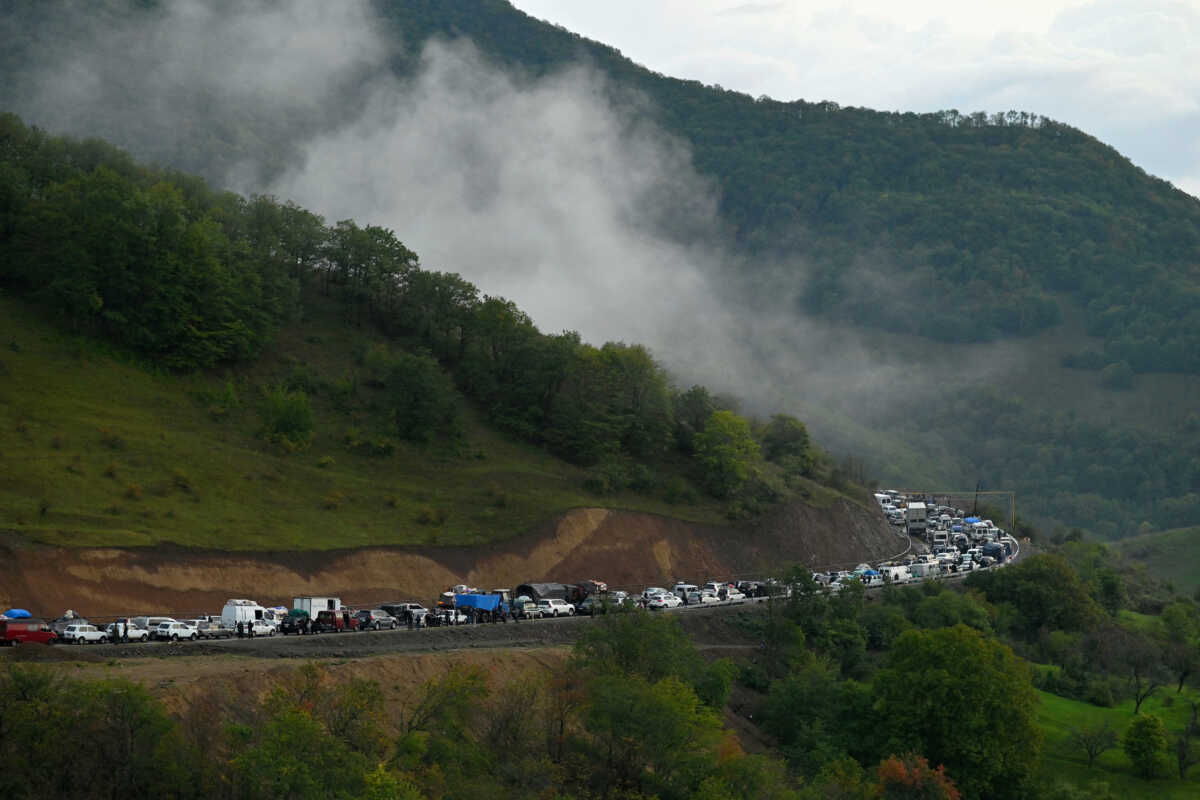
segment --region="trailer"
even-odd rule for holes
[[[308,612],[311,618],[315,618],[318,612],[325,610],[332,611],[339,611],[343,608],[340,598],[334,597],[303,596],[293,598],[293,608],[302,610]]]

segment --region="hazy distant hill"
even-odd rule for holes
[[[422,44],[431,36],[468,38],[501,68],[536,78],[581,62],[608,76],[605,91],[634,117],[651,121],[690,145],[694,165],[719,188],[719,230],[710,232],[734,253],[722,277],[727,305],[749,316],[761,307],[887,333],[873,340],[901,365],[896,385],[866,415],[795,392],[799,404],[820,402],[813,428],[880,478],[1016,489],[1035,515],[1121,536],[1144,522],[1166,527],[1187,524],[1200,510],[1200,422],[1193,413],[1200,372],[1200,202],[1137,168],[1117,152],[1081,131],[1027,112],[911,114],[842,107],[827,100],[775,101],[659,75],[633,64],[614,49],[528,17],[501,0],[378,0],[371,5],[384,44],[333,70],[308,104],[292,106],[270,96],[228,103],[229,85],[144,95],[142,79],[122,61],[121,39],[107,41],[104,59],[89,62],[93,80],[61,69],[54,80],[77,80],[114,112],[77,119],[66,105],[42,118],[30,113],[47,87],[43,59],[85,49],[103,30],[166,16],[172,4],[111,1],[86,6],[25,1],[0,8],[0,103],[52,128],[97,133],[146,157],[222,180],[234,169],[266,181],[300,156],[304,142],[359,112],[380,76],[411,76],[419,67]],[[963,367],[996,356],[983,343],[1010,342],[1005,369],[980,386],[956,377]],[[168,71],[156,78],[160,89],[182,79]],[[149,39],[125,43],[134,49],[154,47]]]

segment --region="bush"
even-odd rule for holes
[[[345,501],[345,497],[342,492],[334,490],[326,494],[322,500],[322,508],[329,510],[335,510],[341,507]]]
[[[423,505],[418,509],[417,522],[423,525],[433,525],[440,526],[446,521],[446,515],[444,511],[428,505]]]
[[[317,460],[317,466],[322,469],[325,469],[335,464],[335,460],[331,455],[326,455]]]
[[[668,481],[664,489],[664,501],[673,504],[680,504],[693,505],[699,501],[698,494],[688,483],[685,479],[679,476],[675,476]]]
[[[313,422],[311,408],[307,394],[303,390],[291,391],[281,385],[268,390],[265,394],[259,410],[263,425],[260,435],[269,442],[282,444],[290,450],[302,448],[311,441]]]
[[[100,428],[100,441],[103,446],[115,451],[124,450],[125,444],[123,438],[106,428]]]
[[[1134,373],[1128,362],[1120,361],[1104,367],[1100,372],[1100,383],[1107,388],[1124,390],[1133,388],[1134,378]]]
[[[1169,768],[1167,750],[1167,736],[1165,727],[1161,719],[1153,715],[1138,714],[1132,721],[1122,740],[1122,747],[1133,766],[1135,772],[1142,777],[1149,779],[1165,774]]]

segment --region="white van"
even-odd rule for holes
[[[246,624],[257,622],[264,622],[267,618],[267,610],[256,601],[245,599],[229,599],[223,608],[221,616],[221,623],[234,629],[239,622]]]

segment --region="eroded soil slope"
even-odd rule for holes
[[[528,581],[577,581],[596,577],[615,588],[709,578],[766,575],[788,562],[802,562],[812,567],[839,567],[886,557],[904,549],[905,541],[894,535],[878,513],[843,500],[823,510],[797,503],[749,525],[705,526],[651,514],[591,508],[570,510],[528,535],[497,544],[470,548],[375,548],[314,552],[233,553],[161,547],[147,548],[63,549],[0,544],[5,567],[0,582],[0,607],[23,606],[38,614],[56,616],[68,607],[95,617],[139,612],[216,613],[228,597],[251,597],[265,604],[287,604],[294,595],[340,595],[347,603],[364,604],[401,598],[428,602],[447,586],[463,582],[480,588],[509,587]]]

